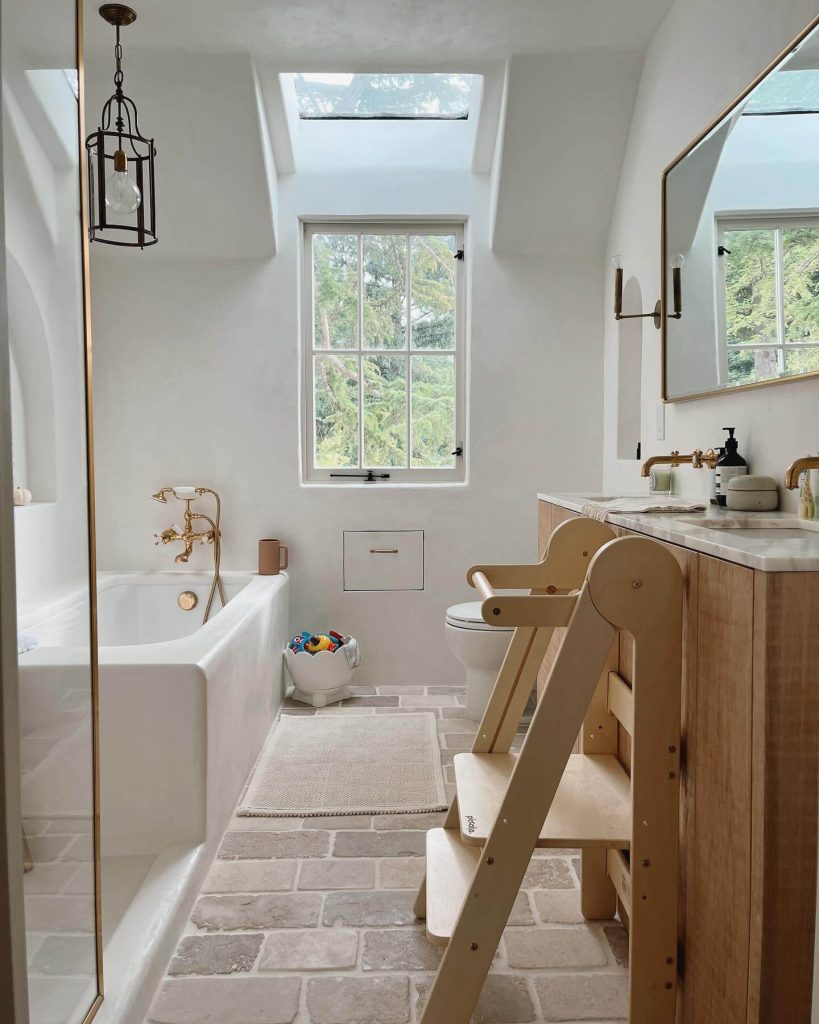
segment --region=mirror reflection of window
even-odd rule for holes
[[[812,223],[796,220],[732,227],[730,221],[721,221],[719,234],[722,251],[722,298],[727,382],[732,385],[819,370],[819,220]]]
[[[683,315],[665,322],[666,397],[673,399],[819,372],[819,137],[819,29],[815,29],[791,49],[791,54],[671,167],[665,178],[666,278],[666,309],[673,303],[670,255],[679,252],[686,257],[682,273]]]

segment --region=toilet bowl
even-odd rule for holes
[[[480,601],[453,605],[447,610],[445,628],[447,642],[452,652],[463,666],[466,673],[466,700],[465,717],[480,722],[513,633],[513,627],[498,627],[490,625],[482,619]]]

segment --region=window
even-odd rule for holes
[[[465,402],[463,224],[356,224],[337,223],[305,225],[304,310],[305,479],[315,481],[359,483],[370,472],[381,482],[455,482],[464,480],[464,406]]]
[[[754,90],[742,111],[743,115],[768,115],[814,113],[819,112],[819,72],[814,69],[800,69],[798,70],[781,70],[769,76]]]
[[[721,281],[719,309],[723,359],[723,380],[736,385],[819,370],[819,218],[804,216],[803,217],[719,218],[717,224]]]
[[[338,73],[300,73],[293,76],[300,119],[308,120],[337,119],[463,120],[468,118],[474,76],[450,73],[409,74],[405,73],[352,74]]]

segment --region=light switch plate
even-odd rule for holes
[[[665,405],[661,403],[656,406],[656,440],[661,441],[665,440],[666,433],[665,416]]]

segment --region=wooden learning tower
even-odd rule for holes
[[[428,831],[427,870],[414,907],[432,942],[446,946],[420,1024],[468,1024],[535,848],[582,848],[581,908],[587,920],[611,919],[619,901],[629,924],[629,1024],[675,1024],[677,983],[677,932],[682,639],[682,576],[676,560],[662,545],[646,537],[616,537],[610,526],[587,518],[562,523],[551,536],[545,559],[537,565],[477,566],[469,570],[467,581],[481,593],[483,618],[489,623],[516,627],[471,752],[455,755],[456,792],[443,827]],[[565,628],[563,640],[518,756],[509,751],[554,629]],[[628,631],[634,642],[633,688],[605,667],[618,630]],[[631,778],[617,759],[617,721],[631,735]],[[525,596],[500,596],[495,590],[530,590]]]

